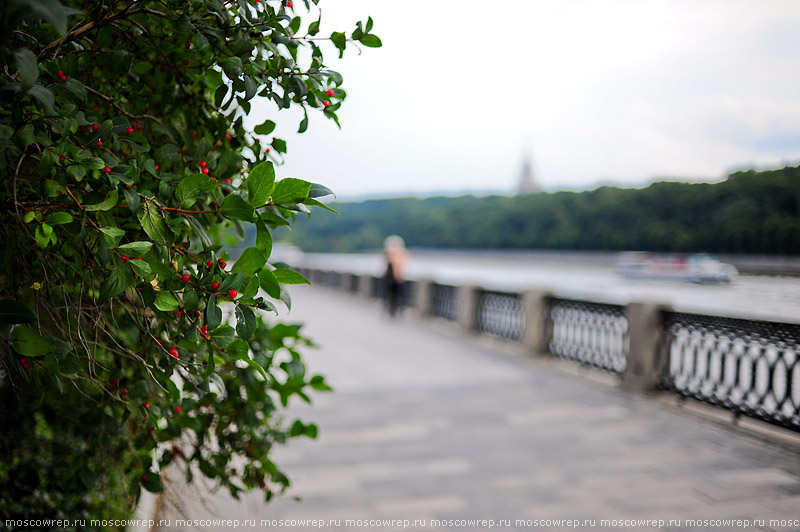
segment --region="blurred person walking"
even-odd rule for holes
[[[400,236],[392,235],[385,239],[384,244],[384,252],[387,264],[383,279],[384,299],[385,306],[390,316],[395,316],[401,304],[405,278],[405,274],[408,256],[404,241]]]

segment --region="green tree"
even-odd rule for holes
[[[243,490],[263,488],[267,501],[289,481],[270,457],[273,446],[297,436],[316,437],[317,428],[298,420],[286,426],[279,413],[293,396],[309,402],[309,390],[330,390],[322,376],[308,374],[299,351],[311,343],[296,325],[284,324],[274,317],[279,305],[292,305],[286,286],[308,281],[284,264],[270,262],[273,229],[325,205],[316,199],[331,193],[326,187],[295,178],[276,179],[275,161],[287,151],[286,141],[274,137],[265,146],[256,135],[270,135],[277,124],[270,118],[249,132],[242,123],[256,97],[271,100],[277,110],[295,107],[305,112],[297,130],[304,133],[314,112],[333,120],[346,94],[339,74],[325,66],[322,45],[342,53],[350,46],[380,47],[369,18],[348,34],[336,31],[321,37],[321,12],[304,0],[299,0],[193,0],[9,0],[2,3],[0,107],[0,469],[0,515],[11,518],[41,516],[97,518],[127,515],[143,489],[161,491],[160,468],[179,460],[188,478],[198,472],[237,494]],[[233,261],[223,244],[231,229],[242,233],[247,226],[255,226],[256,242]]]

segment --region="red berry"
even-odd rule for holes
[[[201,174],[207,175],[209,172],[208,168],[202,168],[201,172],[203,173]]]
[[[190,44],[192,43],[186,43],[185,47],[186,49],[190,49],[192,45]]]
[[[143,260],[142,257],[135,257],[134,260]]]
[[[113,170],[109,167],[107,165],[104,169],[104,171],[106,174],[110,174],[112,171]]]
[[[126,389],[122,389],[121,388],[120,393],[122,396],[126,396],[128,393],[128,391]]]
[[[129,261],[129,257],[125,255],[120,254],[120,258],[121,262],[125,263]]]
[[[222,266],[222,263],[223,265],[225,261],[221,258],[220,257],[217,261],[220,266]]]
[[[172,452],[173,457],[178,457],[180,455],[180,451],[177,449],[173,449]]]
[[[126,133],[130,134],[134,132],[134,129],[132,127],[128,127],[127,129],[126,127]]]
[[[209,181],[212,182],[216,179],[212,176],[209,176]]]
[[[184,68],[188,68],[189,62],[186,58],[185,60],[184,58],[183,63]]]
[[[162,73],[166,72],[167,71],[167,67],[166,65],[162,65],[160,69]]]
[[[322,102],[324,107],[328,107],[330,104],[331,103],[327,100],[326,100]]]
[[[198,318],[201,316],[201,312],[198,310],[197,309],[194,313],[195,317]]]
[[[127,189],[131,189],[132,187],[131,185],[127,184],[125,184],[125,186]]]
[[[94,111],[97,111],[99,109],[98,105],[94,105],[93,108]],[[100,82],[101,84],[103,80],[101,80]]]
[[[181,310],[178,310],[177,312],[177,316],[179,319],[182,315],[182,314]]]
[[[208,165],[207,164],[205,160],[203,160],[198,163],[198,164],[200,168],[204,168]]]
[[[65,161],[65,157],[66,156],[62,155],[60,157],[60,162],[64,162]]]
[[[91,125],[91,130],[96,132],[97,131],[100,129],[100,126],[96,123]]]
[[[235,299],[236,298],[238,294],[237,290],[233,289],[231,289],[230,291],[229,289],[228,295],[231,299]]]
[[[64,75],[63,71],[59,70],[58,72],[57,70],[57,76],[60,78],[64,76]]]
[[[224,182],[228,184],[231,184],[232,182],[230,178],[225,178]]]
[[[212,288],[212,290],[218,290],[220,286],[220,283],[216,281],[214,281],[211,286]]]
[[[232,139],[230,132],[226,132],[226,138],[229,143]]]
[[[155,164],[157,165],[154,165],[155,170],[158,171],[159,171],[159,165]]]
[[[269,153],[270,152],[270,148],[266,148],[266,153]]]
[[[208,326],[206,325],[204,325],[200,327],[200,331],[201,333],[204,337],[208,335]]]
[[[118,385],[120,381],[118,380],[120,379],[113,379],[112,383],[115,385]]]
[[[110,393],[111,392],[114,392],[116,388],[114,387],[116,386],[110,385],[108,389]]]
[[[142,128],[141,124],[137,122],[135,125],[135,128],[138,130],[142,130]]]
[[[184,242],[183,241],[182,246],[184,249],[188,248],[189,244],[188,242]]]
[[[187,274],[183,274],[181,277],[182,281],[187,282],[190,280],[190,276]]]
[[[222,262],[220,265],[220,268],[224,270],[226,268],[227,264],[226,262]]]
[[[26,364],[27,363],[27,359],[23,357],[23,358],[20,359],[20,363],[22,364]]]
[[[334,97],[334,91],[330,89],[326,91],[326,93],[327,95],[332,97],[333,95]]]
[[[176,406],[175,409],[176,412],[179,413],[181,412],[181,408],[180,406]]]
[[[61,75],[59,79],[63,82],[66,82],[67,81],[67,77],[65,75]]]
[[[103,144],[102,140],[98,140],[97,142],[97,146],[102,148]]]
[[[149,402],[145,402],[144,405],[143,405],[145,409],[149,409],[150,408],[150,404]]]
[[[148,481],[148,477],[146,475],[142,475],[141,480],[142,482],[146,482]]]
[[[292,8],[293,6],[292,0],[287,0],[286,6],[289,8]]]
[[[206,261],[206,266],[208,270],[210,270],[212,269],[214,264],[212,260],[210,260],[210,259]]]
[[[179,353],[178,355],[177,349],[175,345],[173,345],[169,351],[169,354],[175,358],[179,358]]]
[[[86,126],[80,126],[79,129],[81,133],[86,133],[87,129]]]

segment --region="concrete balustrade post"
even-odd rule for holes
[[[367,274],[359,276],[359,280],[358,293],[361,297],[369,299],[373,297],[373,282],[374,276]]]
[[[422,316],[428,316],[432,313],[433,295],[433,288],[434,284],[431,279],[417,279],[413,286],[414,291],[413,298],[415,310]]]
[[[341,290],[347,292],[351,292],[351,288],[354,276],[355,278],[356,276],[349,272],[343,272],[340,276],[340,283],[338,287]]]
[[[522,292],[522,302],[525,314],[525,327],[522,339],[522,344],[529,353],[536,355],[544,355],[548,353],[548,344],[550,340],[552,324],[549,313],[549,300],[552,294],[549,290],[531,289]]]
[[[466,285],[457,287],[457,297],[459,313],[459,323],[466,332],[470,333],[477,332],[478,326],[478,307],[480,303],[480,290],[477,286]]]
[[[628,389],[647,393],[655,391],[660,382],[666,354],[663,348],[662,336],[663,324],[663,312],[668,309],[665,305],[653,302],[637,302],[626,305],[626,315],[629,325],[629,349],[626,369],[622,376],[622,386]]]

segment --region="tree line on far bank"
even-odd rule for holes
[[[283,234],[283,240],[297,244],[306,251],[351,252],[379,249],[388,234],[402,235],[409,247],[452,249],[526,249],[683,252],[766,254],[800,254],[800,167],[786,167],[778,170],[736,172],[720,183],[657,182],[641,189],[606,186],[583,192],[564,191],[520,196],[402,198],[332,203],[340,215],[324,212],[315,213],[315,224],[301,219],[292,232]]]

